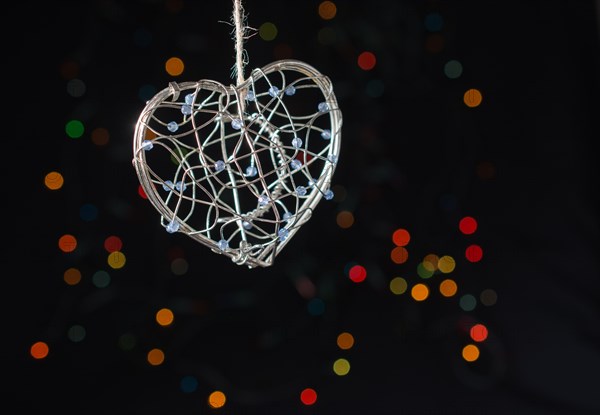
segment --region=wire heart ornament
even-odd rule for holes
[[[179,83],[173,82],[147,102],[136,123],[133,145],[133,164],[141,185],[148,199],[161,216],[161,223],[169,233],[181,232],[210,248],[213,252],[230,257],[234,263],[252,268],[272,266],[276,257],[305,223],[311,218],[313,211],[322,199],[332,200],[331,180],[338,162],[341,140],[342,116],[330,79],[308,64],[297,60],[281,60],[252,71],[249,77],[241,84],[227,86],[212,80]]]

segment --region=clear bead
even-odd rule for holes
[[[299,196],[305,196],[307,192],[306,188],[303,186],[297,186],[296,189],[296,194]]]
[[[296,89],[294,86],[290,85],[285,90],[285,94],[289,96],[295,95]]]
[[[328,157],[328,161],[329,161],[333,164],[337,163],[338,159],[338,156],[334,154],[330,154]]]
[[[258,201],[259,205],[262,206],[266,205],[269,201],[269,197],[268,196],[263,194],[264,195],[259,196]]]
[[[247,230],[251,229],[253,224],[248,221],[243,221],[242,224],[243,228]]]
[[[251,165],[247,167],[245,171],[245,175],[248,177],[254,177],[257,173],[257,169],[255,166]]]
[[[185,183],[181,181],[178,181],[175,185],[176,190],[180,192],[181,192],[185,191],[186,187],[187,187]]]
[[[239,130],[243,127],[241,126],[243,125],[241,120],[236,118],[231,121],[231,125],[233,129]]]
[[[167,129],[171,132],[175,132],[178,130],[179,126],[176,121],[172,121],[167,124]]]
[[[327,112],[329,110],[329,106],[326,102],[322,102],[318,104],[318,111],[321,112]]]
[[[180,226],[180,225],[177,221],[173,220],[166,226],[166,231],[170,233],[174,233],[178,231]]]
[[[229,248],[229,244],[227,240],[223,239],[222,239],[218,241],[218,246],[221,251],[224,251],[228,249]]]
[[[292,168],[292,169],[296,170],[302,167],[302,162],[300,160],[296,159],[295,159],[291,161],[290,165]]]
[[[247,101],[255,101],[256,96],[253,90],[249,90],[247,93],[246,98]]]
[[[181,106],[181,112],[185,115],[190,115],[192,113],[192,109],[191,105],[186,105],[188,104]]]
[[[271,86],[268,91],[268,92],[271,97],[276,97],[279,93],[279,89],[275,86]]]
[[[152,149],[153,148],[153,144],[152,141],[148,140],[144,140],[141,145],[141,146],[144,151],[148,151]]]
[[[327,190],[324,194],[324,198],[327,200],[329,200],[333,199],[334,195],[334,192],[331,190]]]
[[[293,138],[292,142],[292,146],[295,148],[299,148],[301,147],[303,143],[302,139],[296,136],[296,137]]]
[[[168,180],[164,182],[162,186],[165,191],[172,191],[174,186],[173,187],[173,182],[170,180]]]
[[[185,95],[185,104],[190,105],[192,105],[194,101],[194,94],[190,94],[192,93]]]
[[[279,229],[278,234],[279,239],[282,243],[288,237],[289,233],[288,229],[284,228],[280,228],[282,229]]]
[[[327,140],[331,139],[331,131],[328,129],[326,129],[322,131],[321,136],[323,139]]]

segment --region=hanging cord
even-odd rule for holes
[[[244,11],[240,0],[233,0],[234,5],[233,22],[235,29],[235,42],[236,62],[234,70],[236,77],[237,86],[239,86],[245,81],[244,76],[244,69],[247,62],[247,58],[243,46],[244,41],[247,37],[247,33],[248,27],[244,25],[245,18]]]

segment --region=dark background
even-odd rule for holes
[[[151,414],[583,414],[600,412],[600,281],[598,277],[598,169],[597,165],[599,53],[598,3],[591,1],[337,1],[337,16],[329,22],[318,17],[318,1],[295,2],[246,0],[249,26],[257,28],[267,20],[278,26],[277,38],[266,42],[257,34],[246,42],[250,70],[285,57],[304,60],[331,78],[344,118],[340,159],[334,178],[335,200],[324,202],[269,268],[251,270],[237,265],[181,234],[168,235],[160,225],[158,213],[138,193],[138,181],[131,163],[133,128],[146,99],[139,89],[148,84],[161,91],[171,81],[213,79],[229,85],[235,56],[228,22],[233,8],[230,1],[108,1],[23,3],[6,6],[4,31],[5,107],[4,219],[6,223],[4,339],[12,346],[6,358],[8,394],[25,413]],[[448,300],[434,290],[441,276],[431,278],[432,295],[422,303],[390,292],[388,282],[397,275],[419,283],[416,266],[429,253],[454,256],[459,293]],[[485,323],[490,332],[477,361],[468,363],[459,356],[473,322]],[[114,271],[107,265],[103,241],[112,234],[121,237],[127,265]],[[394,229],[410,230],[409,261],[399,265],[389,260]],[[467,292],[477,296],[487,288],[498,294],[497,303],[464,311],[458,298]],[[56,192],[44,188],[44,176],[53,169],[64,174],[65,186]],[[172,78],[163,69],[170,56],[180,56],[186,65],[183,75]],[[63,254],[57,247],[58,238],[67,232],[78,236],[77,251]],[[369,72],[357,67],[357,55],[366,49],[377,55],[377,65]],[[30,358],[29,347],[40,339],[50,344],[49,357],[39,361]],[[153,317],[162,306],[175,310],[175,324],[160,328]],[[86,133],[76,140],[65,135],[65,123],[74,118],[83,121]],[[469,87],[483,91],[482,105],[469,109],[461,98]],[[483,246],[484,258],[475,264],[465,260],[464,250],[471,242]],[[473,236],[459,233],[458,222],[464,216],[476,217],[479,227]],[[210,409],[206,399],[213,390],[223,390],[228,401],[222,409]],[[358,285],[348,278],[348,268],[356,262],[367,269],[367,279]],[[156,368],[146,363],[146,353],[157,346],[165,352],[165,362]],[[453,58],[461,62],[464,72],[455,80],[444,75],[444,65]],[[63,272],[72,266],[82,271],[82,281],[74,287],[64,283]],[[347,230],[336,225],[336,214],[344,209],[353,213],[356,222]],[[352,350],[339,350],[335,337],[346,330],[356,338]],[[67,82],[76,77],[87,86],[80,98],[67,94]],[[330,368],[339,356],[351,363],[349,375],[337,376]],[[104,147],[92,143],[91,131],[105,127],[111,136]],[[316,404],[303,406],[299,393],[308,386],[319,392]],[[324,313],[314,315],[314,302],[297,288],[311,285]],[[85,328],[85,338],[74,343],[66,334],[74,324]],[[174,275],[170,266],[176,257],[190,265],[185,275]],[[91,279],[100,270],[110,274],[110,284],[99,289]],[[443,24],[435,29],[425,23],[432,12],[441,15]],[[90,205],[98,212],[92,220],[82,220],[81,208]],[[317,34],[329,26],[336,36],[326,43]],[[182,390],[183,378],[198,381],[194,390]]]

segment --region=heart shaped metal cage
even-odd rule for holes
[[[228,255],[236,264],[246,264],[249,268],[271,266],[276,256],[311,215],[320,200],[333,198],[331,179],[337,164],[340,149],[342,116],[329,79],[304,61],[282,60],[254,70],[242,85],[227,87],[210,79],[193,82],[171,83],[147,102],[136,124],[133,146],[133,164],[145,194],[161,215],[161,223],[168,232],[182,232],[220,254]]]

